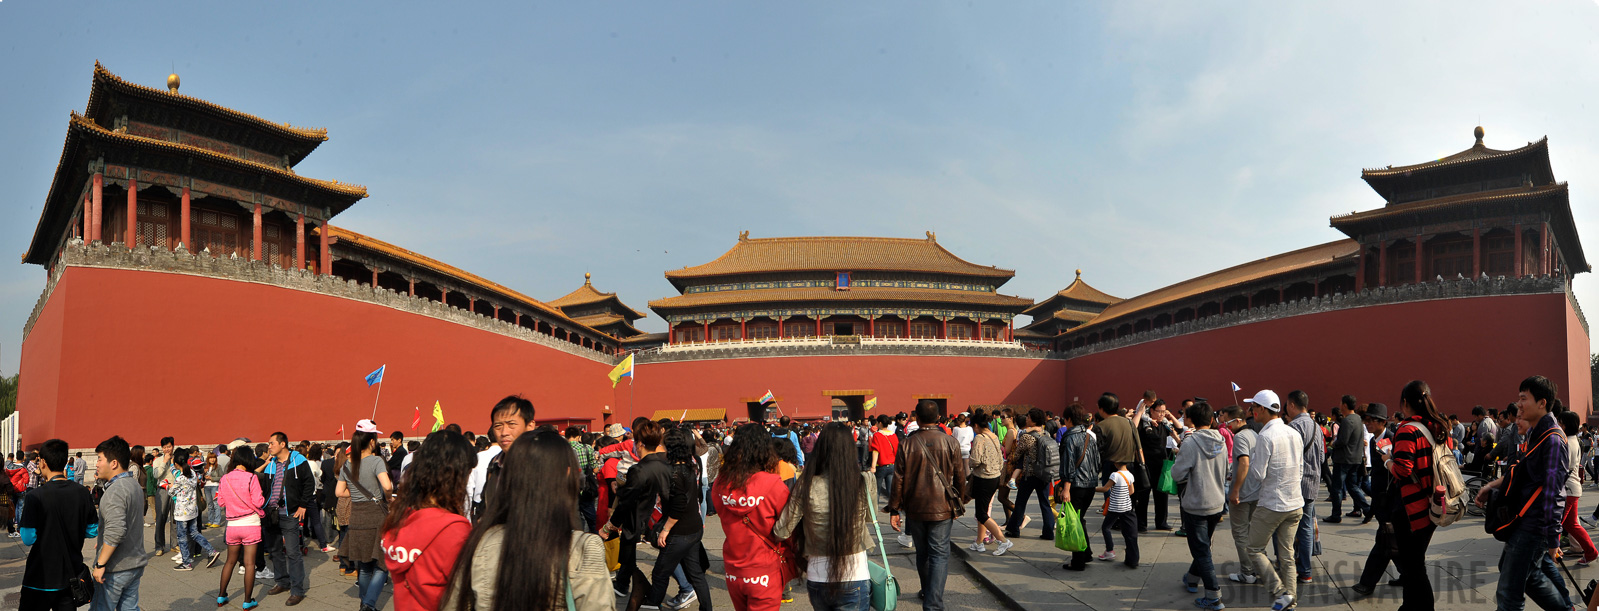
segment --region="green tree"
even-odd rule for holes
[[[16,410],[20,374],[8,378],[0,377],[0,419],[7,417]]]

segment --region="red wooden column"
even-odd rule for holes
[[[876,316],[868,316],[868,337],[875,337],[875,324]]]
[[[415,296],[415,278],[407,278],[408,284],[408,296]],[[518,323],[520,316],[518,313]]]
[[[818,338],[822,336],[822,318],[819,314],[815,319],[815,334]]]
[[[704,337],[704,343],[711,343],[711,321],[706,321],[708,322],[703,323]]]
[[[468,297],[469,306],[468,311],[475,314],[475,298],[471,297]],[[373,286],[376,286],[376,279],[377,275],[374,271]],[[568,339],[570,335],[568,332]]]
[[[180,241],[188,251],[192,252],[196,251],[191,241],[191,201],[190,188],[186,186],[181,190],[180,211]]]
[[[1518,224],[1513,225],[1514,234],[1514,257],[1513,276],[1520,277],[1524,275],[1524,266],[1523,235]]]
[[[1008,321],[1006,336],[1006,341],[1014,341],[1014,317]]]
[[[137,202],[137,187],[136,180],[130,177],[128,181],[126,227],[124,243],[130,250],[136,246],[137,238],[137,214],[136,210]]]
[[[91,196],[86,196],[83,202],[83,213],[82,211],[83,227],[82,236],[86,244],[92,240],[91,234],[93,227],[93,201]]]
[[[784,330],[784,323],[786,316],[778,318],[778,337],[780,338],[785,337]]]
[[[518,312],[514,312],[514,324],[520,327],[520,319],[522,315]],[[414,286],[414,281],[413,283],[413,288]],[[413,289],[413,294],[414,292],[414,287]]]
[[[1548,223],[1540,223],[1540,274],[1544,275],[1548,275],[1552,273],[1549,233],[1548,232]]]
[[[372,277],[371,284],[373,288],[378,288],[378,281],[379,271],[375,269],[371,269]]]
[[[1415,243],[1415,254],[1414,259],[1415,279],[1416,283],[1420,284],[1424,282],[1423,267],[1425,252],[1425,243],[1424,236],[1418,234]]]
[[[1387,270],[1387,242],[1385,240],[1379,243],[1379,255],[1378,286],[1386,286],[1387,280],[1386,274]]]
[[[674,345],[675,341],[675,326],[669,323],[668,330],[668,340],[667,345]]]
[[[493,313],[494,311],[493,317],[498,320],[500,310],[500,306],[496,305],[493,305]]]
[[[747,331],[747,319],[740,319],[741,334],[740,337],[741,340],[748,340]]]
[[[306,261],[305,244],[305,226],[303,214],[298,214],[296,220],[296,270],[304,270]]]
[[[1474,228],[1473,233],[1473,248],[1472,252],[1473,262],[1473,278],[1474,280],[1480,277],[1481,273],[1481,233],[1480,228]]]
[[[319,227],[319,273],[323,275],[331,275],[331,253],[329,248],[330,240],[330,232],[329,225],[324,221]],[[441,293],[441,302],[443,301]]]
[[[251,254],[251,260],[258,261],[262,260],[262,241],[263,237],[262,214],[262,208],[260,204],[256,203],[253,208],[252,218],[253,226],[253,240]]]
[[[98,172],[93,175],[92,196],[92,205],[93,209],[91,213],[92,221],[92,226],[90,242],[99,241],[104,241],[102,231],[102,206],[103,174]]]
[[[948,339],[948,318],[946,317],[941,318],[940,337],[939,339]]]

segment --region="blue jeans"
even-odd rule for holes
[[[1188,570],[1188,575],[1198,577],[1203,583],[1206,590],[1212,592],[1219,591],[1211,550],[1211,536],[1221,518],[1221,513],[1207,516],[1196,515],[1183,511],[1181,515],[1181,523],[1186,535],[1190,553],[1193,559]]]
[[[275,577],[275,584],[289,588],[291,595],[304,596],[308,588],[308,578],[301,552],[301,531],[298,520],[294,517],[280,512],[276,517],[277,523],[275,536],[277,540],[268,555]]]
[[[1341,464],[1333,463],[1332,468],[1332,481],[1328,483],[1332,497],[1332,512],[1329,517],[1336,518],[1342,516],[1342,502],[1346,493],[1353,500],[1354,510],[1364,515],[1371,515],[1371,507],[1363,491],[1364,468],[1363,464]]]
[[[1312,556],[1315,533],[1316,511],[1314,502],[1307,499],[1298,526],[1294,544],[1298,577],[1304,577],[1312,575]]]
[[[378,600],[388,580],[389,575],[382,560],[376,560],[369,562],[358,562],[357,586],[361,604],[373,608],[378,608]]]
[[[197,530],[198,519],[177,522],[178,544],[183,564],[191,564],[196,556],[195,545],[207,556],[215,553],[214,549],[204,537]]]
[[[146,567],[140,568],[104,573],[104,583],[96,583],[93,597],[90,608],[91,611],[139,611],[139,586]]]
[[[930,522],[908,519],[906,523],[906,531],[912,539],[915,547],[916,565],[921,588],[922,603],[924,611],[944,611],[943,598],[950,554],[950,537],[953,520]]]
[[[890,490],[895,469],[895,465],[879,465],[876,469],[874,474],[876,479],[879,496],[879,502],[886,507],[890,494]]]
[[[814,611],[869,611],[871,600],[871,582],[866,580],[834,584],[823,582],[807,581],[808,596]]]
[[[1525,599],[1530,597],[1541,609],[1571,609],[1571,603],[1554,563],[1548,554],[1547,542],[1544,537],[1518,528],[1505,543],[1498,565],[1500,573],[1496,594],[1498,611],[1519,611],[1524,608]]]
[[[203,488],[203,493],[207,508],[202,521],[199,526],[203,528],[206,524],[223,524],[223,519],[221,508],[215,503],[215,498],[217,487],[211,486],[207,486]]]
[[[1010,516],[1007,517],[1006,527],[1007,537],[1015,537],[1020,536],[1020,529],[1025,516],[1030,494],[1036,492],[1042,517],[1041,524],[1044,538],[1053,539],[1054,516],[1049,506],[1049,482],[1036,476],[1024,477],[1017,481],[1018,497]]]

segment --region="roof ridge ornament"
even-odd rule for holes
[[[749,231],[745,230],[740,232],[738,238],[740,242],[749,241]]]
[[[925,231],[928,240],[936,242],[936,232],[930,231]]]
[[[586,272],[584,275],[585,279],[585,286],[591,285],[591,273]]]
[[[1475,127],[1473,132],[1475,139],[1475,147],[1485,147],[1483,139],[1484,139],[1485,131],[1481,125]]]

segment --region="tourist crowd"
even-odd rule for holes
[[[1529,598],[1542,609],[1597,608],[1561,579],[1563,538],[1590,564],[1599,556],[1577,516],[1585,470],[1598,480],[1594,432],[1560,404],[1551,381],[1535,375],[1520,383],[1517,402],[1500,409],[1473,408],[1471,423],[1443,416],[1424,381],[1401,388],[1396,409],[1343,396],[1331,414],[1316,414],[1306,393],[1264,391],[1220,410],[1198,396],[1170,406],[1150,390],[1130,409],[1112,392],[1099,396],[1092,410],[1074,402],[1058,416],[1040,410],[975,410],[946,419],[936,401],[921,401],[908,413],[816,424],[685,423],[641,418],[595,432],[538,425],[532,403],[510,396],[490,408],[487,436],[450,424],[417,442],[361,419],[349,441],[328,445],[292,441],[278,431],[259,444],[243,438],[211,448],[179,447],[171,436],[149,449],[114,436],[95,447],[94,484],[86,488],[88,463],[56,438],[8,459],[0,487],[0,517],[29,550],[19,608],[138,610],[141,578],[154,558],[170,554],[175,572],[221,566],[215,602],[256,608],[258,579],[288,607],[302,603],[310,586],[304,558],[315,548],[332,555],[344,577],[355,579],[361,611],[376,609],[389,584],[396,610],[711,609],[705,522],[715,517],[723,534],[723,574],[734,609],[775,610],[802,592],[816,610],[886,609],[899,592],[888,568],[883,523],[914,556],[922,608],[942,610],[955,521],[971,506],[978,533],[967,549],[1002,557],[1034,520],[1028,505],[1036,497],[1041,537],[1066,552],[1063,570],[1086,571],[1098,560],[1140,568],[1139,538],[1161,530],[1185,538],[1192,560],[1180,581],[1200,609],[1223,609],[1222,580],[1261,587],[1274,611],[1297,608],[1300,586],[1315,581],[1310,557],[1321,554],[1318,522],[1375,521],[1374,542],[1353,592],[1370,596],[1390,563],[1398,569],[1403,611],[1434,608],[1426,556],[1435,531],[1456,524],[1471,502],[1483,510],[1487,532],[1503,543],[1495,602],[1500,610],[1519,610]],[[1212,554],[1225,518],[1240,562],[1236,572],[1219,574]],[[1095,556],[1086,516],[1097,512],[1104,551]],[[658,550],[647,575],[636,559],[639,544]],[[1317,500],[1325,485],[1330,512],[1319,517]],[[153,528],[153,555],[145,550],[145,528]],[[203,532],[224,528],[216,548]],[[81,552],[87,539],[97,541],[91,557]],[[1599,527],[1599,510],[1584,520]]]

